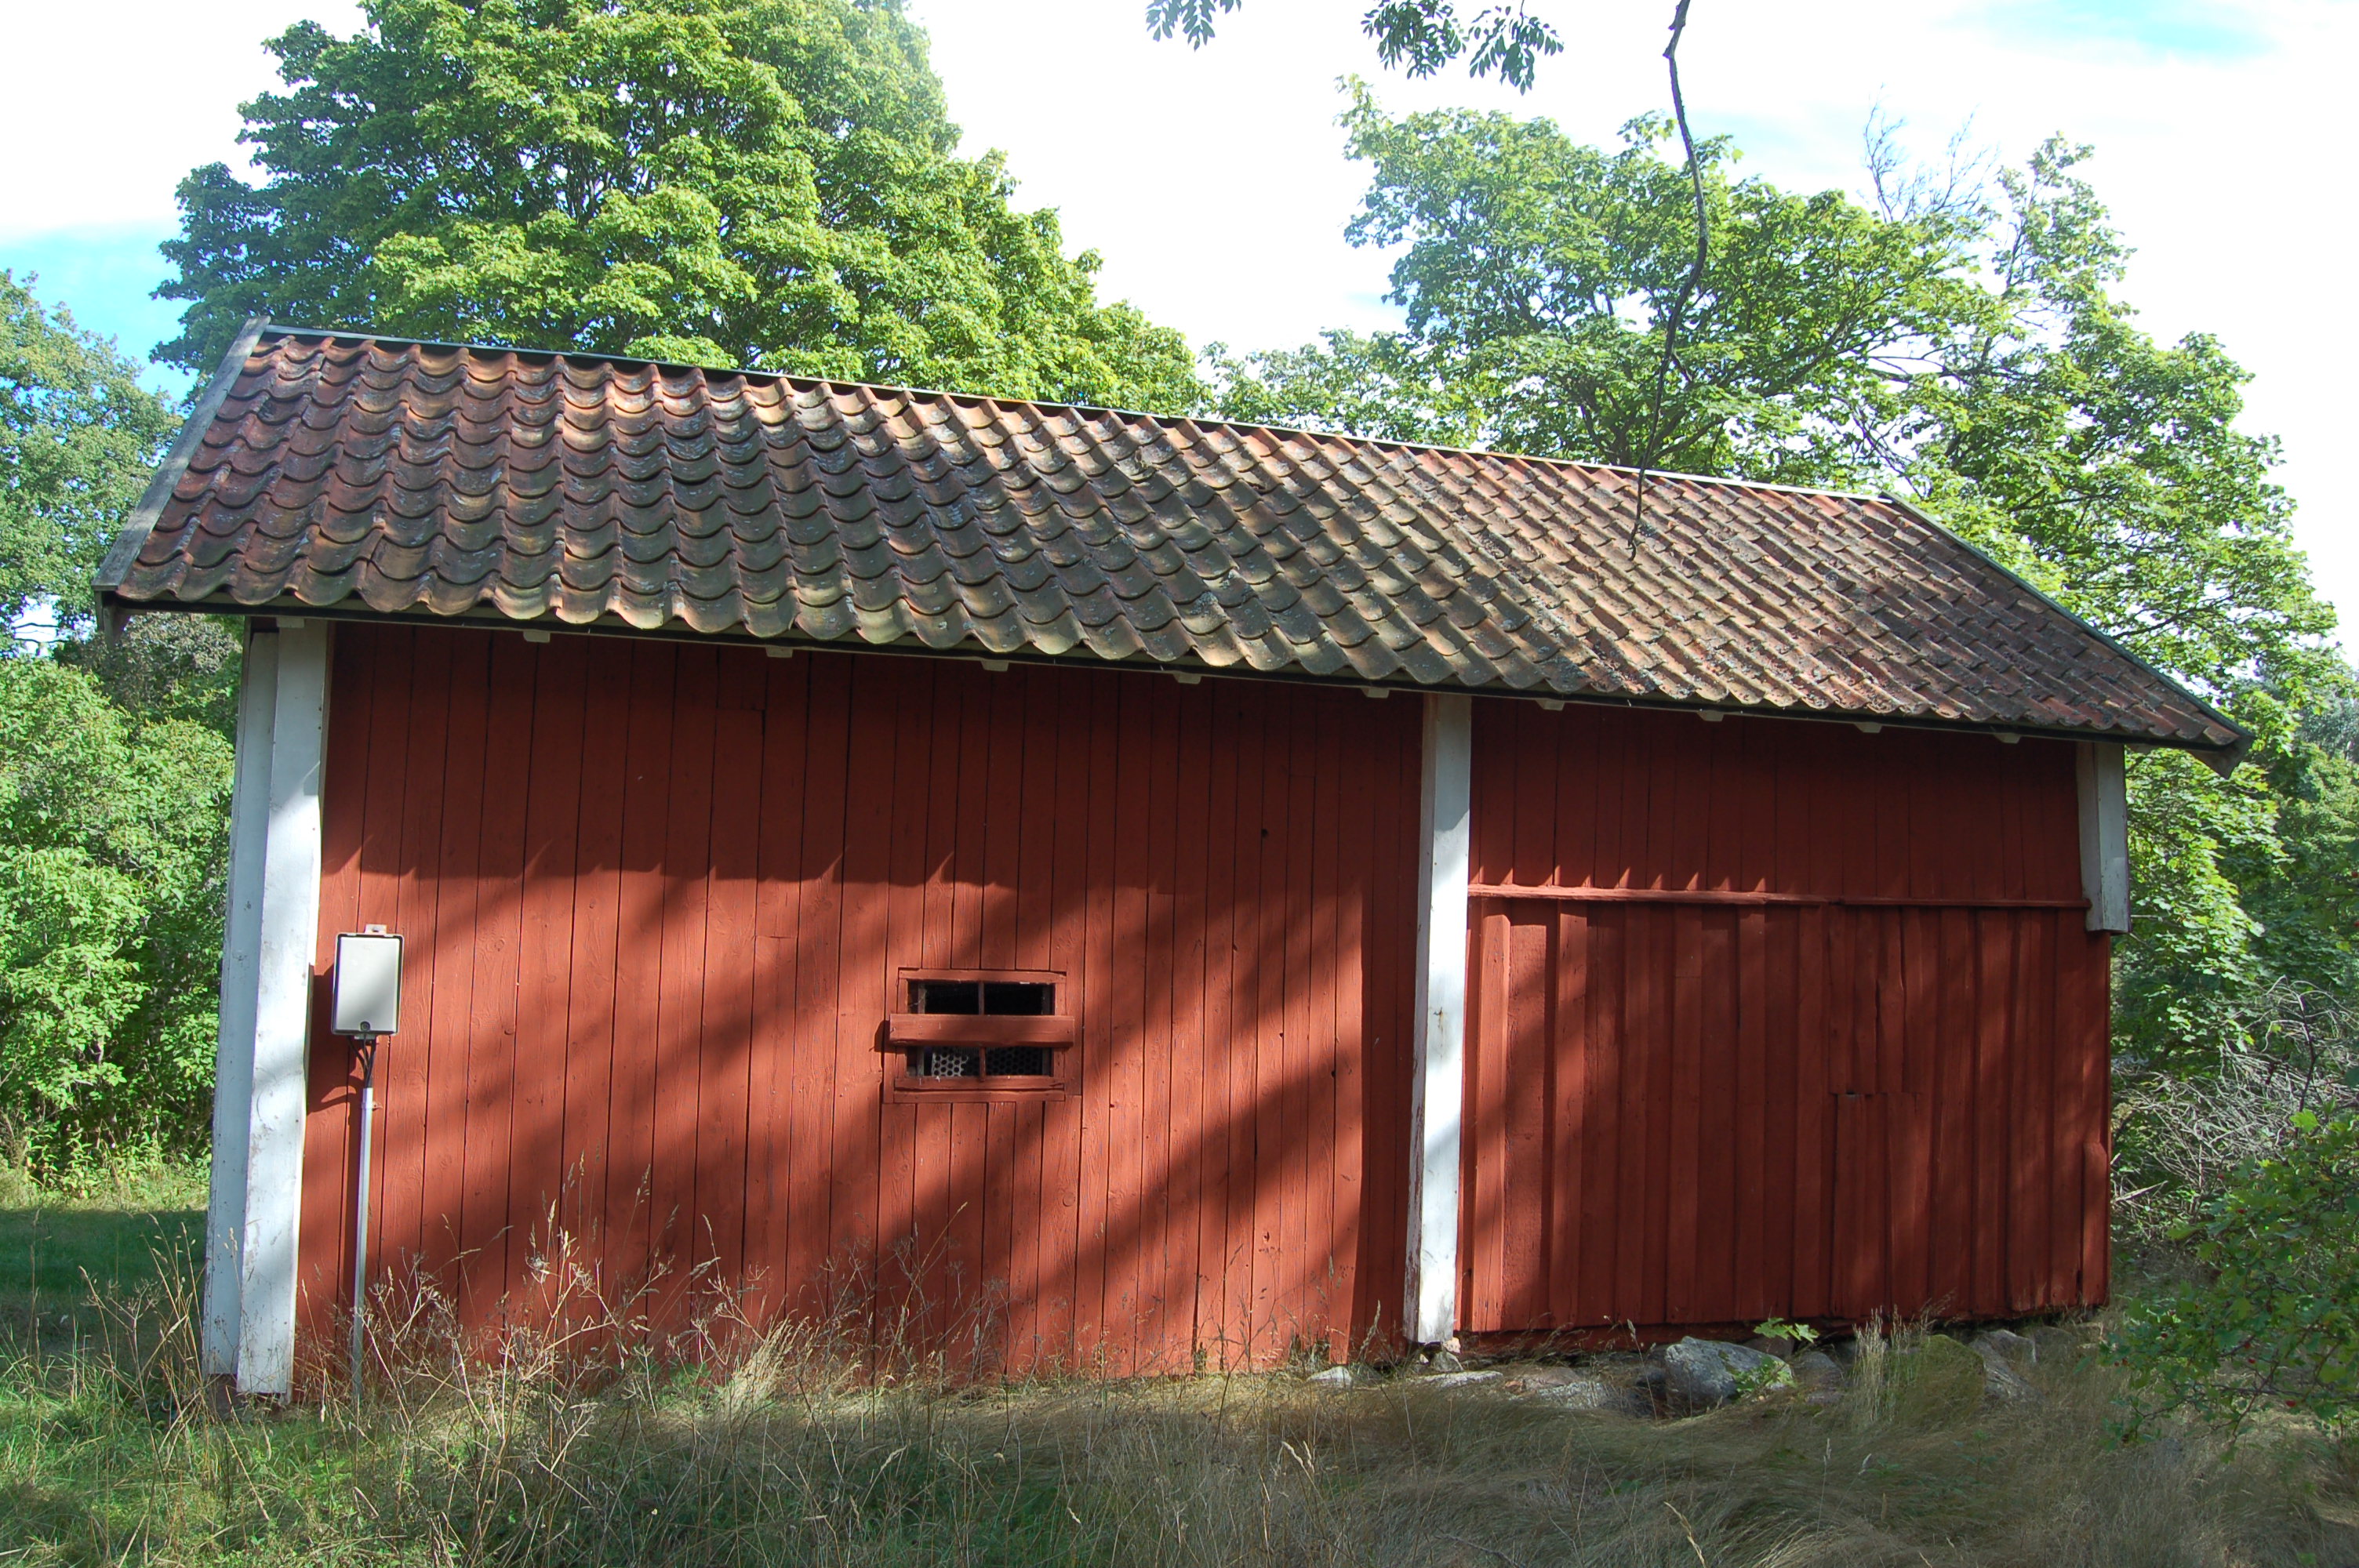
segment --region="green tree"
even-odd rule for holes
[[[1095,300],[1096,255],[1067,256],[1053,213],[1018,211],[1000,158],[962,159],[921,34],[896,0],[367,0],[365,30],[347,38],[304,22],[271,42],[287,90],[246,103],[245,139],[265,177],[250,185],[218,163],[195,170],[179,188],[184,232],[163,248],[179,271],[158,293],[191,302],[164,360],[207,372],[245,317],[259,309],[291,323],[607,352],[1127,406],[1189,407],[1198,390],[1184,342],[1127,307]]]
[[[1236,414],[1610,462],[1719,473],[1798,482],[1858,482],[1874,462],[1858,433],[1883,426],[1919,373],[1925,349],[1982,321],[1992,303],[1969,276],[1973,225],[1946,209],[1886,219],[1831,191],[1805,198],[1730,175],[1734,151],[1724,137],[1699,144],[1713,243],[1704,283],[1687,310],[1658,414],[1652,395],[1669,303],[1682,287],[1695,247],[1690,187],[1685,168],[1660,155],[1671,127],[1658,116],[1633,121],[1614,153],[1577,144],[1549,121],[1456,110],[1389,119],[1357,81],[1343,117],[1351,156],[1371,166],[1371,187],[1346,235],[1354,245],[1397,250],[1389,297],[1407,312],[1403,331],[1369,336],[1338,333],[1295,353],[1223,363],[1225,406]]]
[[[232,762],[229,742],[210,729],[182,719],[141,719],[111,703],[93,677],[49,658],[0,657],[0,1118],[42,1173],[56,1175],[128,1152],[154,1154],[201,1144],[209,1102]]]
[[[177,421],[159,399],[138,384],[136,370],[108,342],[77,328],[67,311],[46,308],[12,274],[0,270],[0,621],[14,628],[29,612],[49,611],[68,633],[90,617],[92,576],[177,427]]]

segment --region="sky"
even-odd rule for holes
[[[1792,189],[1862,187],[1861,129],[1875,108],[1903,121],[1915,151],[1933,156],[1954,132],[2013,160],[2055,132],[2096,147],[2085,167],[2136,253],[2121,292],[2158,337],[2210,331],[2253,373],[2244,427],[2283,438],[2282,481],[2300,505],[2296,526],[2322,592],[2359,618],[2359,486],[2336,460],[2351,414],[2346,366],[2359,360],[2359,314],[2340,304],[2351,188],[2339,119],[2359,50],[2359,0],[1694,0],[1680,58],[1690,114],[1700,133],[1733,135],[1750,171]],[[1570,42],[1527,95],[1453,73],[1418,82],[1385,71],[1357,27],[1367,0],[1247,0],[1203,50],[1147,37],[1141,0],[914,0],[969,153],[1003,149],[1025,205],[1058,208],[1069,244],[1102,254],[1101,288],[1190,336],[1245,350],[1298,345],[1326,327],[1388,324],[1386,256],[1343,241],[1365,174],[1343,157],[1340,78],[1364,75],[1396,112],[1456,103],[1549,116],[1579,137],[1606,145],[1633,115],[1669,105],[1660,53],[1669,5],[1615,0],[1533,0]],[[0,168],[0,266],[40,275],[39,291],[138,357],[172,332],[178,308],[147,297],[165,269],[154,245],[174,231],[173,185],[194,165],[239,158],[237,103],[276,81],[261,39],[306,16],[350,32],[358,9],[339,0],[84,0],[81,5],[0,6],[0,59],[61,62],[10,83],[17,124],[73,128],[47,145],[20,139]],[[92,81],[106,82],[106,113],[92,114]],[[103,79],[62,62],[104,59]]]

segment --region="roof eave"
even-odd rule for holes
[[[2235,737],[2225,745],[2210,744],[2172,737],[2157,737],[2150,742],[2196,752],[2224,778],[2245,758],[2255,739],[2251,731],[2142,655],[2066,607],[2043,589],[1934,517],[1907,497],[1887,492],[1881,499],[1913,520],[1932,530],[1995,571],[2129,663],[2148,674]]]
[[[266,313],[250,316],[225,352],[212,380],[205,385],[187,416],[165,459],[156,471],[93,578],[93,587],[102,603],[112,600],[141,553],[169,498],[186,470],[270,321]]]

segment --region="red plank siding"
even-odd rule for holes
[[[741,1291],[753,1311],[835,1312],[863,1333],[926,1335],[965,1364],[1017,1370],[1076,1362],[1118,1371],[1272,1362],[1299,1342],[1327,1351],[1397,1325],[1410,959],[1416,861],[1418,705],[1293,687],[831,654],[769,660],[749,651],[357,626],[340,628],[331,705],[321,973],[335,932],[379,920],[408,937],[404,1032],[385,1048],[371,1260],[378,1281],[401,1288],[430,1270],[478,1327],[548,1307],[547,1250],[561,1231],[617,1297],[656,1279],[655,1304],[683,1326],[706,1292]],[[938,964],[1060,969],[1083,1027],[1073,1096],[1048,1102],[908,1105],[886,1099],[877,1035],[897,968]],[[302,1239],[305,1323],[324,1333],[346,1306],[352,1164],[349,1051],[315,1035]]]
[[[2067,745],[1797,723],[1576,708],[1556,714],[1481,704],[1475,725],[1473,943],[1462,1326],[1479,1335],[1750,1323],[1767,1316],[2001,1315],[2102,1302],[2104,1290],[2106,939],[2082,929],[2071,752]]]

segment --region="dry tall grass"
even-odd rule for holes
[[[755,1336],[723,1317],[700,1325],[709,1359],[692,1369],[669,1358],[630,1310],[558,1313],[552,1332],[512,1335],[495,1355],[464,1343],[429,1292],[392,1330],[371,1400],[223,1413],[197,1380],[185,1267],[144,1295],[110,1303],[103,1333],[74,1347],[18,1337],[0,1386],[0,1563],[690,1564],[890,1563],[1833,1565],[2359,1564],[2359,1454],[2288,1428],[2230,1447],[2197,1430],[2126,1449],[2107,1444],[2111,1375],[2092,1362],[2035,1368],[2041,1401],[1996,1408],[1910,1372],[1905,1344],[1866,1343],[1844,1403],[1829,1408],[1778,1393],[1683,1422],[1563,1411],[1486,1388],[1443,1390],[1405,1376],[1329,1392],[1286,1375],[962,1386],[932,1364],[877,1353],[869,1321]]]

